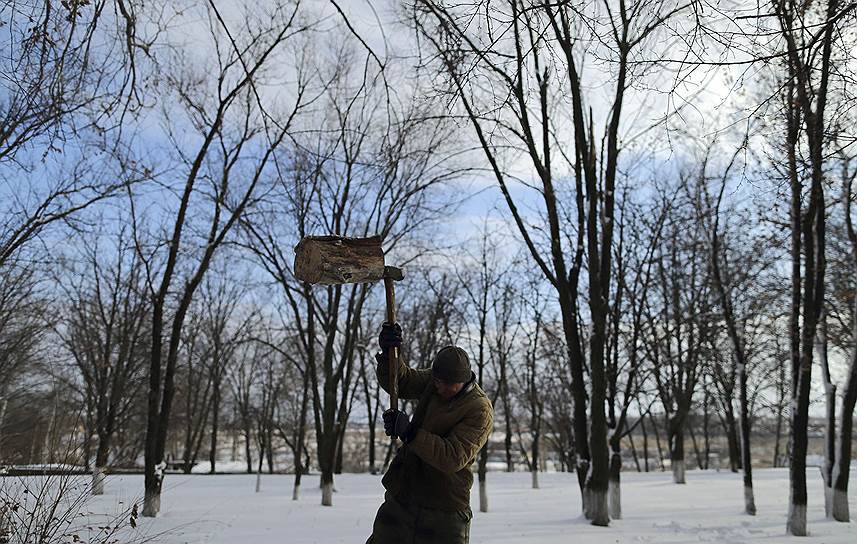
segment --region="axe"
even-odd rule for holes
[[[311,284],[334,285],[353,283],[370,283],[384,279],[386,302],[386,322],[395,324],[395,302],[394,281],[403,280],[403,274],[400,268],[385,265],[381,236],[351,238],[336,236],[310,236],[302,239],[295,248],[295,257],[294,272],[296,277]],[[398,392],[397,387],[398,365],[398,349],[394,348],[389,351],[389,377],[390,409],[398,409]]]

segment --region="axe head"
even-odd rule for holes
[[[365,283],[378,281],[384,278],[402,279],[401,270],[385,266],[381,236],[375,236],[364,238],[350,238],[338,236],[310,236],[302,239],[295,248],[294,274],[298,279],[313,284],[330,285],[352,283]]]

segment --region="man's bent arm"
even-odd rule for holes
[[[487,440],[493,424],[493,414],[490,406],[484,406],[466,417],[457,425],[453,429],[449,436],[445,438],[429,432],[423,429],[419,429],[415,437],[408,446],[409,450],[417,455],[424,461],[435,468],[446,473],[454,473],[466,467],[471,463]]]
[[[400,354],[399,359],[397,384],[399,398],[406,399],[416,399],[420,398],[423,392],[431,380],[431,371],[427,369],[423,370],[412,369],[404,364]],[[383,361],[378,363],[376,367],[376,374],[379,384],[385,391],[389,393],[389,364],[385,356]]]

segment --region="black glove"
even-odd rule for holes
[[[408,443],[415,437],[417,429],[411,427],[408,416],[403,411],[388,409],[383,414],[384,426],[385,434],[393,437],[398,436],[403,442]]]
[[[398,323],[390,324],[386,322],[382,324],[382,325],[378,340],[382,353],[386,355],[389,351],[390,348],[400,348],[402,343],[402,329]]]

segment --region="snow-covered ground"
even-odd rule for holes
[[[857,522],[846,524],[825,520],[820,474],[815,470],[807,470],[810,498],[808,521],[811,537],[798,539],[784,535],[788,496],[788,473],[786,469],[754,470],[757,517],[743,515],[741,476],[727,472],[689,472],[687,485],[673,485],[670,473],[623,473],[623,519],[612,521],[609,528],[594,528],[579,516],[580,506],[574,475],[559,473],[540,474],[541,489],[531,490],[529,473],[489,473],[490,512],[478,513],[477,492],[472,492],[474,515],[471,534],[471,543],[605,543],[788,542],[838,544],[857,544]],[[138,529],[168,544],[198,543],[301,544],[363,543],[368,536],[382,496],[380,477],[348,473],[337,477],[333,507],[321,507],[317,476],[306,477],[300,501],[291,501],[292,476],[282,475],[263,475],[261,493],[255,493],[255,475],[180,476],[167,475],[160,518],[141,521]],[[108,508],[118,500],[129,501],[142,493],[142,476],[117,476],[108,479],[107,495],[94,499],[89,509]],[[852,511],[857,510],[856,485],[850,493]]]

